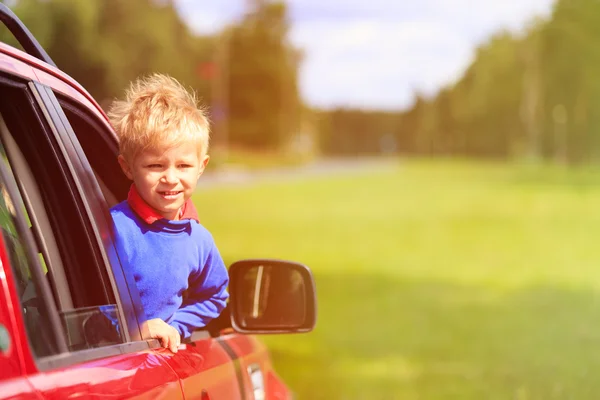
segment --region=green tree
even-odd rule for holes
[[[544,116],[545,140],[548,155],[562,153],[570,163],[577,163],[592,159],[598,160],[600,156],[600,118],[598,114],[600,110],[600,79],[598,72],[600,65],[600,4],[593,0],[558,0],[554,7],[552,16],[542,31],[540,42],[542,62],[544,66],[543,74],[544,106],[548,111]]]
[[[225,44],[228,48],[226,108],[228,115],[228,129],[230,142],[248,147],[277,149],[286,144],[299,128],[302,109],[297,84],[298,67],[301,59],[299,51],[291,46],[288,39],[289,24],[286,5],[280,2],[255,1],[243,20],[237,25],[230,28]]]
[[[180,18],[172,2],[158,2],[150,0],[17,0],[12,9],[30,29],[55,62],[57,66],[83,85],[95,98],[104,103],[121,94],[130,82],[141,75],[158,72],[170,74],[203,95],[210,95],[209,84],[197,74],[198,64],[209,57],[214,39],[194,36]],[[9,35],[4,31],[3,40]]]

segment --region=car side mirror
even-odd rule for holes
[[[265,259],[250,259],[236,262],[229,267],[230,285],[230,305],[232,327],[237,331],[243,333],[276,333],[309,332],[314,328],[316,321],[316,293],[314,280],[310,269],[302,264],[288,261]]]

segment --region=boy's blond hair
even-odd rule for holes
[[[119,141],[120,152],[123,157],[131,162],[137,155],[144,150],[175,146],[190,140],[197,142],[200,157],[207,155],[209,140],[209,123],[203,108],[199,106],[194,92],[189,92],[175,79],[169,76],[160,74],[154,74],[134,81],[126,92],[124,100],[115,100],[111,105],[108,115],[116,131]]]

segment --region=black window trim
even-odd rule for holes
[[[54,240],[54,235],[50,227],[46,208],[41,202],[39,188],[20,148],[4,122],[5,132],[0,126],[0,141],[4,148],[12,174],[16,179],[16,183],[29,218],[31,222],[31,228],[38,250],[42,255],[53,279],[50,284],[54,289],[55,299],[58,303],[59,309],[73,309],[72,300],[59,251]],[[51,241],[48,235],[53,236]]]
[[[50,286],[45,277],[37,254],[34,249],[38,249],[32,233],[30,230],[20,207],[15,207],[15,227],[19,235],[25,243],[24,249],[33,279],[33,283],[38,294],[43,300],[41,307],[43,311],[47,316],[50,324],[50,329],[47,333],[50,337],[49,343],[56,347],[53,349],[59,353],[68,352],[65,336],[60,320],[59,315]],[[0,178],[6,186],[7,193],[11,199],[20,199],[19,192],[16,183],[4,163],[0,161]]]
[[[42,310],[48,316],[49,330],[47,333],[49,337],[47,342],[57,352],[64,352],[69,350],[65,338],[66,336],[63,330],[53,292],[49,282],[45,279],[44,272],[37,254],[38,248],[38,244],[20,207],[15,207],[15,227],[19,235],[25,243],[25,253],[32,277],[33,284],[38,295],[43,299]],[[16,177],[18,176],[0,161],[0,179],[4,180],[8,195],[13,199],[22,199],[24,207],[27,207],[26,200],[20,193]],[[0,84],[13,89],[20,90],[27,94],[27,85],[28,79],[18,75],[9,74],[5,71],[0,71]],[[10,156],[6,148],[8,161],[10,163]],[[26,344],[30,345],[29,340]]]
[[[100,248],[96,245],[97,241],[98,232],[93,214],[85,196],[85,190],[76,169],[81,165],[75,165],[75,161],[66,147],[70,143],[64,139],[60,133],[65,127],[60,115],[62,109],[56,109],[56,100],[52,91],[46,86],[38,82],[33,81],[29,83],[29,87],[36,101],[39,108],[44,116],[54,138],[54,142],[57,148],[56,150],[62,157],[63,164],[66,169],[67,178],[72,182],[74,187],[71,193],[76,202],[80,207],[73,211],[79,213],[80,219],[85,226],[86,240],[90,243],[96,265],[95,267],[100,268],[100,279],[106,279],[105,269],[100,267],[106,263],[105,258]],[[114,292],[109,282],[100,282],[105,293],[106,298],[111,298]]]

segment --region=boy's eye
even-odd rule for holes
[[[180,164],[180,168],[188,168],[193,167],[189,164]]]
[[[162,166],[159,164],[150,164],[146,166],[149,168],[159,168]]]

